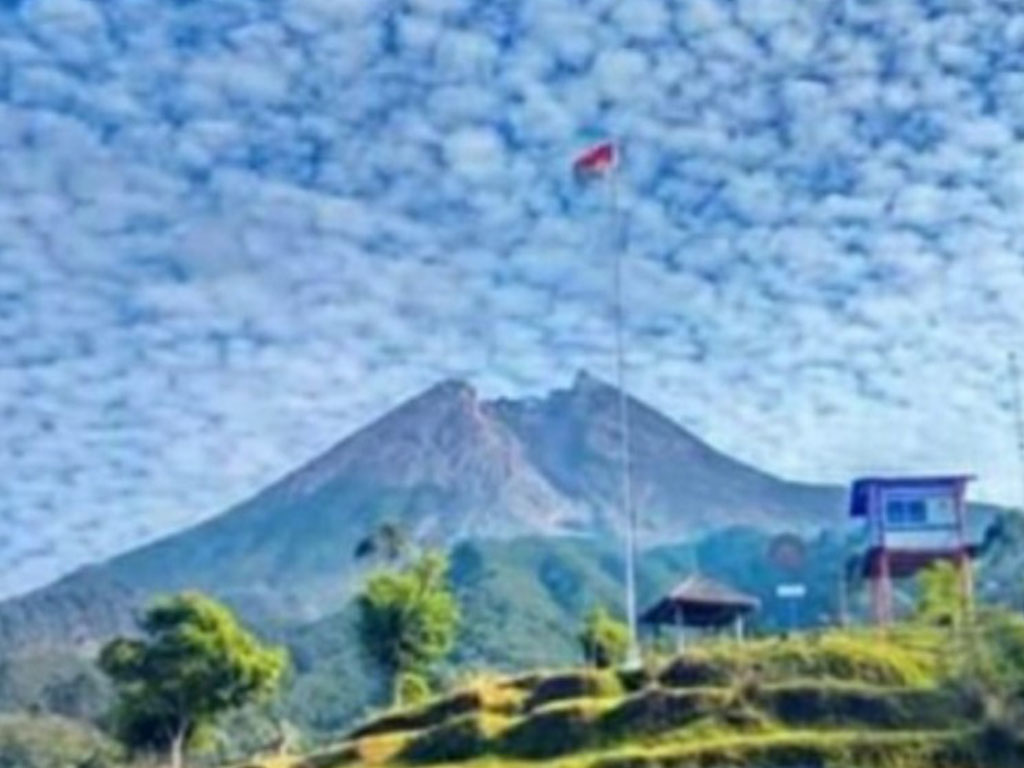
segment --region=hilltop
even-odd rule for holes
[[[341,768],[345,766],[440,765],[555,765],[576,768],[635,768],[639,766],[741,766],[861,768],[989,768],[1019,764],[1019,748],[993,747],[981,723],[987,718],[983,698],[950,684],[957,674],[950,650],[951,630],[904,626],[883,635],[872,631],[839,631],[738,644],[720,640],[680,654],[649,661],[646,668],[635,672],[577,669],[478,679],[453,692],[415,707],[385,712],[363,721],[343,742],[305,757],[268,759],[260,768]]]
[[[130,627],[133,612],[153,594],[195,587],[227,601],[249,620],[265,626],[293,625],[318,620],[342,608],[360,572],[351,554],[358,539],[383,520],[399,523],[418,541],[446,549],[467,540],[506,541],[522,537],[573,538],[601,541],[621,538],[617,472],[617,389],[582,373],[570,387],[541,398],[487,401],[464,382],[444,381],[424,391],[243,502],[207,522],[69,576],[54,585],[0,605],[0,650],[94,642]],[[633,477],[645,548],[689,541],[736,526],[814,534],[842,519],[843,494],[839,488],[787,482],[728,457],[646,404],[631,398]]]

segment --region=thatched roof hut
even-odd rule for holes
[[[670,625],[678,627],[719,628],[735,624],[745,616],[760,609],[760,601],[756,598],[702,575],[696,574],[687,578],[641,615],[641,622],[651,625]]]

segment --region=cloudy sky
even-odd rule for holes
[[[972,470],[981,476],[975,495],[1017,504],[1021,494],[1006,364],[1007,351],[1024,349],[1024,16],[1010,0],[161,0],[3,0],[0,14],[0,593],[26,589],[71,568],[214,514],[441,377],[470,378],[485,396],[539,393],[567,383],[579,367],[610,377],[607,339],[611,252],[601,190],[575,186],[567,165],[574,152],[602,135],[621,136],[625,154],[621,192],[628,276],[631,383],[634,391],[724,451],[788,477],[842,482],[862,471]]]

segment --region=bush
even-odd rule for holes
[[[1024,733],[1022,733],[1021,724],[1006,721],[988,720],[976,733],[970,746],[971,753],[976,756],[980,764],[993,767],[1002,766],[1009,768],[1017,768],[1024,763]]]
[[[431,690],[428,681],[421,675],[410,672],[400,673],[397,682],[398,698],[405,705],[418,705],[423,703],[431,697]]]
[[[336,768],[360,762],[362,758],[355,743],[347,743],[340,746],[330,747],[313,753],[298,761],[289,764],[289,768]],[[262,768],[269,768],[268,765]]]
[[[422,732],[411,737],[401,752],[401,757],[411,762],[427,763],[468,760],[482,755],[490,748],[492,735],[497,732],[503,723],[490,716],[479,714],[472,714],[462,716]]]
[[[620,696],[624,690],[618,676],[608,670],[585,669],[555,674],[542,678],[536,685],[525,703],[525,710],[531,711],[543,705],[557,701],[582,698],[596,698]]]
[[[699,652],[692,652],[677,658],[670,662],[659,676],[659,682],[667,687],[678,688],[685,688],[729,685],[736,673],[738,665],[736,659]]]
[[[626,624],[612,617],[604,607],[597,607],[588,613],[585,618],[583,627],[578,638],[585,662],[601,669],[605,669],[621,665],[625,659],[629,643],[629,630]]]
[[[893,686],[923,686],[935,683],[937,675],[937,659],[930,653],[916,651],[904,644],[885,640],[875,635],[857,636],[837,633],[807,640],[774,642],[767,645],[762,661],[765,682],[775,682],[796,678],[832,679]]]
[[[521,758],[536,759],[556,757],[591,747],[597,742],[599,732],[594,726],[602,708],[592,702],[570,701],[551,705],[535,711],[508,729],[502,736],[499,748],[502,754]]]
[[[875,634],[832,633],[816,638],[771,639],[742,645],[721,644],[688,652],[669,663],[658,678],[664,686],[680,688],[730,684],[738,678],[763,684],[784,682],[799,679],[835,680],[867,683],[886,686],[926,686],[936,683],[938,676],[938,660],[933,649],[885,639]]]
[[[655,669],[649,664],[637,669],[621,669],[617,672],[619,680],[624,690],[629,693],[635,693],[657,682],[657,674]]]
[[[958,697],[942,689],[887,688],[856,683],[829,683],[807,682],[770,686],[757,692],[755,703],[787,724],[798,725],[868,726],[878,728],[940,729],[949,727],[957,722],[970,723],[982,715],[977,702]]]
[[[372,719],[353,730],[348,737],[354,739],[385,733],[420,730],[440,725],[453,718],[468,714],[481,713],[512,715],[518,712],[524,695],[522,691],[506,683],[490,682],[464,689],[421,705],[387,713]]]
[[[0,766],[8,768],[112,768],[119,763],[120,751],[111,741],[91,727],[56,716],[2,715],[0,719]]]
[[[590,764],[595,768],[668,768],[672,766],[708,768],[720,766],[790,768],[932,768],[966,767],[975,765],[967,761],[955,740],[928,734],[862,734],[818,732],[808,731],[745,735],[697,741],[669,749],[628,751],[598,760]]]
[[[384,733],[419,730],[440,725],[452,718],[481,711],[484,707],[482,694],[477,690],[464,690],[417,707],[403,709],[376,717],[352,731],[349,738],[354,739]]]
[[[722,709],[728,705],[729,691],[722,689],[694,689],[683,691],[668,690],[661,688],[651,688],[626,699],[604,713],[601,719],[601,730],[610,739],[627,738],[634,735],[654,735],[681,728],[699,719]]]

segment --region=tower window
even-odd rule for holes
[[[895,527],[910,527],[926,524],[928,519],[925,501],[920,499],[891,499],[886,504],[886,520],[888,525]]]

